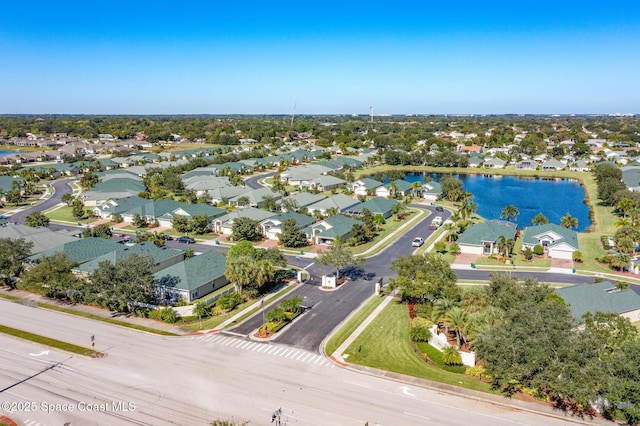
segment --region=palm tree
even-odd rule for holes
[[[411,186],[412,193],[414,197],[419,197],[421,192],[422,192],[423,188],[422,184],[418,181],[416,181],[412,183]]]
[[[510,254],[513,249],[515,245],[515,240],[510,238],[511,239],[506,239],[506,237],[502,235],[501,235],[498,240],[496,247],[502,254],[503,252],[505,257],[510,257]]]
[[[622,217],[621,217],[617,219],[617,220],[614,224],[616,228],[625,227],[631,227],[633,224],[632,220],[630,218]]]
[[[252,276],[251,275],[250,270],[255,260],[249,256],[244,255],[232,258],[228,258],[224,274],[230,281],[234,283],[235,289],[238,294],[241,294],[244,286],[250,284]]]
[[[509,204],[502,209],[499,217],[502,218],[504,217],[507,221],[511,221],[511,219],[516,220],[517,220],[517,216],[519,215],[519,211],[515,205]]]
[[[477,210],[478,206],[476,203],[473,203],[472,198],[465,198],[463,201],[462,205],[460,207],[459,212],[464,221],[465,220],[471,217],[473,213]]]
[[[532,225],[548,224],[549,223],[548,219],[544,214],[540,213],[539,213],[531,220]]]
[[[399,190],[399,188],[397,182],[393,181],[391,182],[390,182],[387,188],[388,188],[389,192],[389,196],[392,198],[396,196]]]
[[[616,205],[616,209],[620,212],[624,215],[622,216],[626,218],[628,212],[635,207],[635,205],[634,201],[626,197],[624,197],[620,199]]]
[[[454,232],[457,228],[457,226],[452,222],[447,221],[444,225],[444,228],[447,232],[447,242],[451,242],[451,241],[453,234],[453,230]]]
[[[433,308],[431,314],[431,320],[435,323],[443,322],[446,317],[447,312],[453,308],[459,306],[459,304],[457,300],[451,298],[443,297],[433,304]],[[446,328],[446,321],[445,326]]]
[[[459,349],[463,343],[466,343],[466,339],[464,333],[468,325],[469,321],[468,313],[461,307],[455,306],[448,311],[445,316],[445,322],[453,329],[456,334],[457,344]]]
[[[452,203],[452,204],[459,200],[460,199],[462,195],[462,191],[456,188],[454,188],[447,193],[447,197]]]
[[[578,226],[578,220],[576,217],[572,217],[571,214],[567,212],[565,216],[561,217],[561,221],[560,225],[568,229],[577,228]]]

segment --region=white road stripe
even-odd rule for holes
[[[277,355],[277,354],[285,349],[284,347],[279,347],[278,350],[272,355]]]
[[[307,354],[304,359],[301,360],[304,362],[305,362],[308,357],[312,355],[311,353]]]
[[[288,355],[292,350],[293,349],[289,349],[285,350],[282,354],[281,352],[280,356]]]
[[[298,351],[292,351],[292,352],[289,357],[288,355],[286,358],[289,358],[294,359],[292,358],[300,352]]]
[[[305,352],[303,351],[301,351],[300,355],[295,359],[298,360],[304,355],[305,355]]]
[[[248,341],[246,342],[239,348],[244,349],[245,349],[250,345],[251,345],[252,342]]]
[[[270,350],[267,352],[270,354],[279,348],[276,346],[272,346]]]

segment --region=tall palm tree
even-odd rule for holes
[[[472,201],[472,197],[470,198],[465,198],[462,203],[459,210],[461,217],[465,220],[471,217],[478,207],[478,205]]]
[[[455,306],[448,311],[445,316],[445,321],[449,327],[453,329],[456,334],[457,343],[458,347],[461,347],[463,343],[466,343],[465,332],[469,322],[469,317],[467,312],[461,307]]]
[[[635,205],[634,201],[626,197],[624,197],[620,199],[616,205],[616,209],[623,214],[623,217],[626,217],[628,212],[635,207]]]
[[[509,204],[502,209],[499,217],[502,218],[504,217],[507,221],[511,221],[511,219],[516,220],[517,220],[517,216],[519,215],[519,211],[515,205]]]
[[[418,181],[416,181],[411,184],[412,195],[415,197],[419,197],[421,195],[420,193],[422,192],[423,188],[422,184]]]
[[[548,219],[544,214],[540,213],[538,213],[534,218],[533,216],[531,223],[533,224],[531,225],[536,225],[545,224],[549,223]]]
[[[457,300],[451,298],[443,297],[436,302],[433,306],[431,314],[431,319],[434,323],[445,322],[446,327],[446,323],[445,318],[448,311],[455,307],[460,306]]]
[[[388,186],[389,194],[390,197],[393,198],[396,196],[399,190],[399,188],[397,182],[393,181],[391,182],[390,182]]]
[[[513,249],[515,245],[515,240],[510,238],[511,239],[507,239],[505,236],[501,235],[498,239],[497,244],[496,242],[496,247],[500,252],[504,254],[505,257],[510,257],[510,254]]]
[[[453,230],[454,232],[457,228],[457,226],[452,222],[447,221],[444,225],[444,228],[447,232],[447,242],[451,242],[453,234]]]
[[[571,216],[571,214],[567,212],[565,216],[561,217],[561,221],[560,225],[568,229],[577,228],[578,226],[578,219],[575,217]]]

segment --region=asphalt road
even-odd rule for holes
[[[275,343],[255,343],[216,334],[174,338],[158,336],[58,313],[0,300],[3,324],[88,347],[91,335],[95,336],[96,349],[107,354],[105,358],[95,359],[75,356],[0,334],[0,409],[11,417],[30,425],[50,426],[55,425],[206,425],[216,419],[233,417],[254,425],[269,425],[272,413],[281,407],[283,424],[308,425],[401,425],[405,426],[430,424],[449,425],[471,424],[480,426],[525,425],[565,425],[573,422],[568,418],[561,419],[508,407],[403,383],[377,376],[370,376],[335,366],[322,357]]]
[[[71,193],[73,189],[67,184],[71,181],[68,179],[55,181],[50,185],[53,187],[54,191],[53,195],[49,198],[38,204],[14,214],[10,217],[10,221],[20,224],[24,224],[26,217],[36,211],[44,211],[60,203],[63,195],[66,193]]]

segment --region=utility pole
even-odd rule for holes
[[[274,423],[275,420],[275,426],[282,426],[281,417],[282,413],[281,408],[280,408],[273,412],[271,419],[271,423]]]

